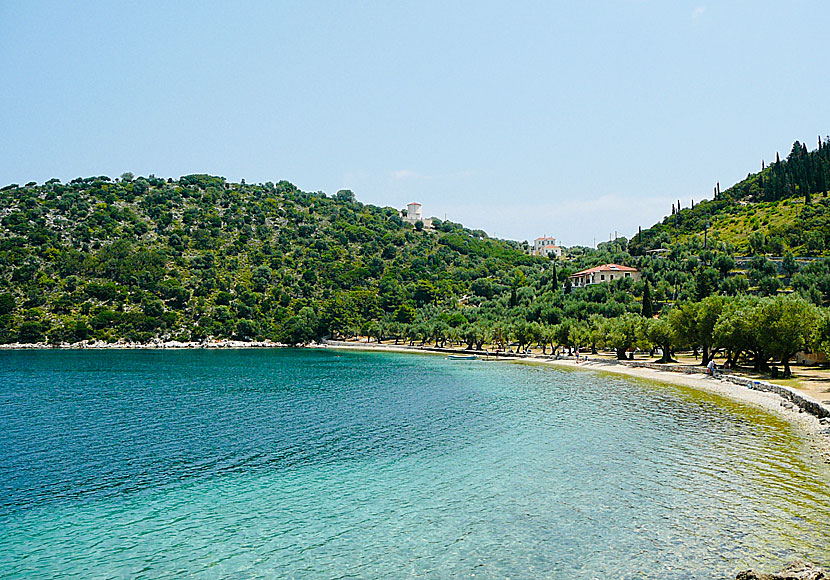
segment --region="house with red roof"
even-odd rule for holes
[[[641,272],[636,268],[615,264],[604,264],[572,274],[569,278],[573,287],[583,287],[588,285],[605,283],[617,279],[631,278],[635,281],[641,280]]]

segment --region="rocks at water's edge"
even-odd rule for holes
[[[778,573],[768,574],[758,573],[752,570],[748,570],[740,573],[736,576],[736,580],[830,580],[830,576],[826,570],[814,564],[796,560]]]

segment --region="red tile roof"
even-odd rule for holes
[[[571,278],[593,273],[606,272],[638,272],[640,271],[636,268],[615,264],[606,264],[604,265],[598,266],[578,272],[570,276]]]

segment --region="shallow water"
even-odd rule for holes
[[[323,351],[245,350],[207,351],[0,352],[0,577],[397,578],[725,578],[746,567],[774,568],[797,556],[830,564],[830,469],[811,456],[799,431],[775,416],[748,406],[684,388],[589,373],[480,361],[451,361],[433,356]]]

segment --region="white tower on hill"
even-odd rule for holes
[[[417,202],[412,202],[407,205],[407,221],[413,222],[413,223],[422,219],[421,204]]]

